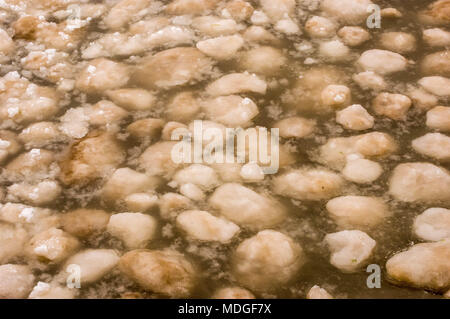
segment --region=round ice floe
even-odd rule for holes
[[[88,93],[99,94],[107,90],[116,89],[126,85],[129,79],[128,68],[124,65],[104,58],[100,58],[92,61],[83,69],[76,82],[76,87],[82,91]]]
[[[390,179],[389,186],[389,193],[397,199],[401,201],[410,202],[418,201],[419,202],[436,203],[443,202],[448,203],[450,200],[450,173],[444,168],[428,163],[416,162],[418,163],[404,163],[397,166],[394,170]]]
[[[384,92],[377,95],[373,102],[372,106],[374,111],[378,115],[386,116],[394,120],[406,120],[407,113],[412,104],[411,98],[401,94],[393,94]]]
[[[178,227],[184,231],[190,236],[196,239],[206,241],[211,241],[226,242],[230,241],[239,230],[239,227],[233,223],[221,218],[216,217],[205,211],[193,211],[186,211],[178,215],[176,222]]]
[[[278,121],[272,126],[279,129],[279,135],[284,138],[300,138],[305,137],[313,133],[315,129],[316,124],[316,120],[299,117],[289,117]]]
[[[263,230],[252,237],[243,241],[237,248],[233,256],[233,272],[240,283],[246,287],[257,290],[265,290],[276,287],[289,281],[300,268],[304,261],[302,248],[289,237],[279,232],[271,230]]]
[[[181,253],[171,250],[133,250],[122,256],[119,262],[119,268],[121,272],[134,281],[146,290],[176,298],[185,298],[190,295],[195,285],[196,279],[196,272],[193,266]]]
[[[336,122],[342,125],[346,128],[352,130],[365,130],[373,127],[374,123],[374,118],[369,114],[365,108],[358,104],[353,105],[349,106],[342,110],[336,113]]]
[[[175,193],[167,193],[162,195],[159,201],[159,205],[160,213],[161,217],[165,219],[170,219],[176,217],[180,212],[185,210],[192,209],[194,205],[190,199],[185,196]]]
[[[387,88],[387,84],[383,77],[379,75],[372,71],[366,71],[353,75],[353,79],[362,89],[366,90],[371,89],[369,90],[379,91],[384,90]]]
[[[0,265],[0,299],[17,299],[26,298],[33,287],[34,283],[34,277],[31,271],[27,266],[21,265],[8,264]]]
[[[381,223],[384,219],[390,215],[390,213],[387,206],[381,198],[362,196],[343,196],[332,199],[326,203],[326,208],[331,217],[341,228],[348,229],[367,229],[375,226]]]
[[[380,39],[380,43],[382,47],[386,49],[400,54],[412,52],[416,50],[416,41],[415,37],[411,34],[403,32],[386,32],[381,34]]]
[[[405,70],[407,66],[407,60],[400,54],[389,51],[376,49],[372,49],[364,52],[357,61],[357,65],[366,71],[372,71],[382,75],[385,75]]]
[[[26,183],[27,182],[17,183],[12,185],[8,187],[8,191],[9,195],[21,200],[26,203],[39,206],[45,205],[50,203],[57,199],[61,192],[61,188],[57,182],[52,180],[45,180],[36,184]]]
[[[337,268],[345,272],[355,272],[366,263],[372,254],[377,242],[363,232],[358,230],[347,230],[329,234],[324,238],[329,247],[331,254],[330,263]]]
[[[201,16],[193,19],[191,26],[198,32],[205,35],[214,37],[221,36],[230,35],[234,34],[238,30],[238,26],[236,22],[232,19],[224,19],[214,16]]]
[[[449,46],[450,44],[450,32],[440,28],[434,28],[430,29],[427,29],[423,31],[423,38],[424,42],[430,46],[435,47],[442,47]]]
[[[157,226],[156,220],[151,216],[140,213],[119,213],[111,216],[106,230],[112,235],[122,240],[129,249],[145,247],[148,242],[154,237]]]
[[[59,177],[62,182],[67,185],[73,184],[78,185],[85,185],[94,180],[100,178],[104,178],[113,171],[126,158],[122,147],[112,133],[96,131],[79,141],[73,144],[68,154],[59,163],[61,170]]]
[[[320,287],[316,285],[312,287],[307,294],[306,298],[309,299],[333,299],[333,296],[328,293],[325,289]]]
[[[440,106],[436,106],[436,107],[428,111],[426,117],[426,125],[431,128],[434,129],[445,132],[449,132],[450,130],[450,107]]]
[[[149,110],[153,108],[156,103],[156,97],[152,93],[148,91],[143,89],[133,88],[126,88],[122,89],[112,90],[106,92],[107,96],[115,103],[127,110],[132,111],[138,111]]]
[[[181,185],[179,189],[181,194],[194,201],[202,201],[204,200],[206,196],[202,189],[195,184],[191,183],[186,183]]]
[[[104,19],[104,23],[108,28],[113,30],[117,30],[124,26],[131,21],[134,16],[138,15],[139,12],[151,4],[149,0],[133,1],[125,0],[121,0],[116,3],[111,9]]]
[[[112,202],[124,199],[127,196],[131,194],[143,191],[151,191],[155,189],[159,184],[159,180],[154,177],[150,177],[146,175],[133,170],[129,168],[118,168],[112,175],[106,183],[102,189],[102,197],[106,200]]]
[[[59,229],[51,228],[41,232],[31,238],[26,247],[27,254],[32,258],[43,261],[58,263],[64,260],[77,251],[80,246],[80,242],[76,238],[65,232]]]
[[[42,147],[55,142],[62,140],[61,133],[58,127],[55,123],[51,122],[39,122],[32,124],[23,130],[19,135],[19,140],[28,146],[36,148]],[[1,145],[0,149],[2,149]]]
[[[357,155],[349,155],[347,158],[347,162],[342,172],[344,178],[350,181],[357,183],[363,184],[370,183],[376,180],[380,177],[383,172],[381,165],[376,162],[362,158]]]
[[[65,231],[75,236],[80,237],[87,237],[94,234],[98,234],[105,230],[109,220],[110,215],[105,211],[101,210],[87,209],[77,209],[61,215],[60,219],[62,227]]]
[[[253,163],[248,163],[242,166],[240,173],[240,176],[247,182],[257,182],[263,180],[265,176],[264,172],[258,164],[251,162]]]
[[[435,106],[438,104],[438,97],[430,93],[421,87],[410,87],[408,91],[408,95],[412,100],[414,105],[418,110],[422,111],[426,111]]]
[[[362,23],[369,16],[370,12],[370,7],[373,3],[369,0],[324,0],[321,4],[321,8],[325,13],[331,17],[337,18],[343,23],[347,24],[356,25]]]
[[[210,96],[229,95],[250,92],[254,93],[265,94],[267,89],[267,85],[265,81],[253,74],[245,73],[233,73],[225,75],[207,86],[206,91]]]
[[[430,54],[424,57],[421,63],[421,70],[423,74],[428,75],[436,75],[446,77],[450,77],[450,49],[445,51],[441,51]]]
[[[182,15],[200,15],[205,14],[209,12],[216,7],[218,1],[212,0],[176,0],[169,3],[166,7],[165,12],[171,15],[181,16]]]
[[[425,211],[420,215],[415,218],[413,228],[414,232],[416,236],[424,240],[429,241],[439,241],[445,239],[450,239],[450,210],[443,208],[430,208]]]
[[[338,35],[346,45],[354,47],[354,46],[358,46],[369,40],[371,37],[369,32],[368,32],[364,29],[360,27],[352,26],[345,26],[338,31]]]
[[[252,125],[252,119],[256,117],[259,113],[258,106],[249,98],[243,98],[237,95],[229,95],[227,96],[222,96],[202,101],[201,105],[208,119],[214,120],[227,126],[228,127],[248,127]]]
[[[207,74],[211,72],[212,66],[212,61],[198,49],[190,47],[179,47],[158,52],[154,55],[145,58],[136,68],[132,77],[133,81],[142,86],[150,89],[155,88],[169,88],[183,85],[201,80]]]
[[[184,123],[188,123],[193,120],[196,115],[200,110],[200,105],[194,93],[190,91],[185,91],[176,94],[170,101],[165,110],[165,114],[167,119]]]
[[[332,40],[330,41],[322,42],[319,47],[319,53],[328,60],[335,61],[344,61],[350,58],[350,50],[344,43],[339,40]]]
[[[258,193],[249,188],[236,183],[227,183],[217,188],[208,201],[212,207],[218,210],[225,217],[239,225],[257,229],[267,228],[275,225],[283,221],[286,215],[283,207],[273,199]]]
[[[180,170],[174,175],[173,180],[177,182],[180,185],[191,183],[196,185],[204,190],[210,190],[216,187],[220,184],[219,178],[217,174],[214,169],[208,166],[203,165],[199,164],[193,164],[189,166]]]
[[[115,251],[111,249],[88,249],[80,252],[74,255],[67,260],[63,269],[67,269],[71,265],[76,265],[80,267],[80,271],[81,276],[80,280],[81,284],[91,283],[97,281],[110,272],[117,264],[119,260],[119,257]]]
[[[405,251],[395,255],[386,262],[386,269],[389,277],[396,282],[424,289],[429,289],[444,292],[450,288],[450,239],[437,242],[417,244]]]
[[[135,212],[142,212],[147,210],[157,205],[158,203],[158,196],[151,193],[133,193],[135,194],[128,195],[124,200],[126,206],[130,211]]]
[[[198,42],[196,46],[200,51],[209,56],[218,60],[225,60],[233,58],[237,51],[241,48],[244,43],[244,41],[241,36],[237,35],[230,36],[226,36],[209,39]]]
[[[142,154],[139,159],[139,163],[145,170],[147,175],[152,176],[162,176],[168,178],[172,176],[175,172],[178,167],[182,166],[182,163],[177,163],[173,160],[172,155],[172,150],[177,143],[178,142],[172,141],[164,141],[162,142],[158,142],[148,147]]]
[[[224,16],[231,16],[235,21],[239,22],[248,20],[251,16],[254,11],[254,9],[252,5],[246,1],[240,0],[233,0],[229,2],[228,2],[225,8],[222,12],[223,17]]]
[[[431,93],[435,95],[443,97],[447,97],[450,96],[450,79],[440,76],[432,76],[428,77],[424,77],[417,82],[424,88]]]
[[[439,133],[428,133],[412,141],[412,146],[415,151],[426,156],[428,156],[440,161],[445,162],[450,161],[450,138],[446,135]]]
[[[339,194],[344,183],[343,179],[337,174],[327,170],[321,169],[296,169],[275,177],[273,181],[274,192],[280,195],[294,198],[300,200],[321,200],[330,198]]]
[[[321,93],[321,100],[324,105],[329,106],[335,108],[339,108],[343,106],[348,105],[351,101],[351,93],[350,89],[346,86],[342,85],[329,85],[323,89]]]
[[[281,51],[272,47],[268,46],[259,46],[246,51],[241,54],[238,59],[238,64],[240,68],[244,71],[270,76],[276,75],[287,62],[286,58]],[[268,64],[267,61],[272,61]]]
[[[331,20],[327,18],[318,16],[313,16],[307,20],[305,25],[305,29],[309,36],[313,38],[325,38],[332,37],[336,32],[336,24]]]

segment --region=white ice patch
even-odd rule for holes
[[[34,215],[34,209],[30,207],[26,207],[28,208],[24,208],[19,215],[19,218],[22,218],[26,220],[26,222],[31,222],[32,219]]]
[[[8,141],[0,139],[0,149],[6,149],[12,144]]]

